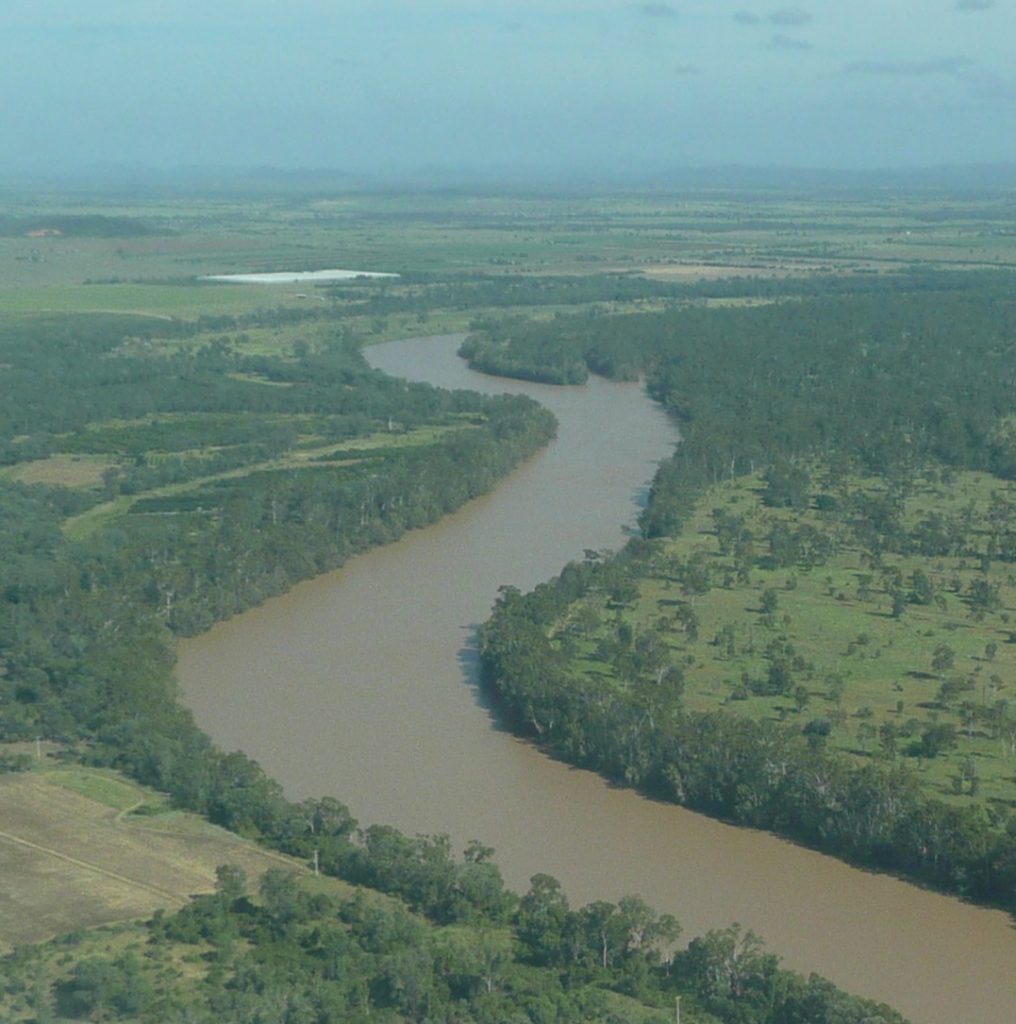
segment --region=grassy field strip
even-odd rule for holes
[[[448,433],[470,428],[457,424],[446,427],[429,426],[401,435],[373,435],[367,438],[354,439],[346,443],[335,441],[317,447],[297,450],[284,458],[272,459],[179,483],[171,484],[130,495],[123,495],[95,506],[80,515],[68,518],[63,525],[64,535],[73,540],[82,540],[127,514],[135,503],[146,498],[178,495],[222,480],[242,478],[254,473],[308,467],[316,457],[325,456],[338,449],[362,451],[366,454],[385,448],[410,448],[432,443]],[[353,464],[356,459],[347,459],[327,463],[332,467]]]
[[[77,488],[98,487],[102,482],[102,472],[111,464],[108,456],[54,454],[43,459],[20,463],[0,469],[0,479],[6,479],[26,484],[41,484]]]

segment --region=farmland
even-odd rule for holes
[[[60,764],[48,757],[38,770],[0,777],[0,869],[5,879],[18,881],[7,888],[0,909],[0,946],[6,950],[20,944],[36,942],[64,931],[150,916],[155,910],[179,908],[197,893],[213,891],[217,865],[236,862],[255,880],[271,867],[305,871],[301,863],[280,857],[192,815],[173,809],[162,795],[107,771]]]

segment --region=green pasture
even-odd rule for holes
[[[885,553],[876,568],[843,522],[830,512],[768,508],[762,502],[763,484],[757,477],[745,477],[717,486],[704,495],[682,533],[654,559],[652,571],[638,582],[638,597],[624,608],[600,592],[581,602],[557,628],[558,642],[574,648],[581,670],[623,686],[602,654],[602,643],[613,638],[622,622],[637,636],[661,637],[671,661],[685,672],[684,706],[691,710],[714,710],[777,721],[802,729],[815,719],[830,725],[826,745],[857,760],[901,758],[936,795],[946,799],[1016,805],[1016,725],[1010,726],[1016,707],[1016,572],[1011,564],[981,559],[975,550],[987,540],[986,522],[993,493],[1016,499],[1016,486],[981,473],[967,472],[950,481],[919,479],[906,500],[904,520],[910,527],[933,511],[969,521],[969,553],[938,557]],[[766,568],[766,535],[778,523],[809,524],[834,539],[834,552],[822,565]],[[712,512],[716,507],[742,517],[754,536],[755,557],[746,578],[738,578],[733,558],[720,552]],[[916,571],[926,573],[937,598],[926,604],[908,602],[901,614],[894,615],[890,579],[896,576],[910,593]],[[751,684],[766,679],[775,652],[784,651],[793,677],[787,693],[759,695]],[[931,757],[916,752],[925,729],[938,723],[955,729],[955,745]],[[980,615],[968,595],[976,580],[997,589],[997,606]],[[690,585],[675,568],[693,559],[701,565],[701,586]],[[853,476],[842,487],[875,491],[880,484]],[[678,611],[691,608],[697,621],[697,636],[689,633]],[[941,648],[948,648],[947,667],[935,661]]]
[[[128,780],[123,776],[111,770],[74,766],[70,767],[52,767],[44,769],[43,773],[47,782],[91,799],[116,810],[123,811],[136,806],[145,801],[155,801],[162,805],[166,804],[165,797]]]
[[[203,315],[235,315],[261,308],[273,308],[280,305],[302,305],[310,300],[294,298],[294,287],[286,285],[273,286],[212,284],[146,284],[124,283],[93,285],[57,285],[0,291],[0,307],[8,313],[86,313],[91,312],[137,314],[166,319],[194,319]]]

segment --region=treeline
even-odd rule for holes
[[[822,404],[839,395],[822,364],[848,357],[852,373],[864,373],[881,384],[868,405],[872,413],[879,410],[875,400],[893,390],[888,374],[915,369],[925,351],[947,360],[938,368],[962,372],[961,387],[981,387],[1005,356],[1012,317],[1011,280],[1006,273],[914,273],[892,277],[822,278],[799,280],[740,279],[684,285],[689,296],[750,297],[757,290],[775,301],[749,307],[705,307],[688,304],[662,312],[605,316],[601,313],[560,315],[549,324],[516,317],[483,321],[461,349],[476,368],[497,364],[505,374],[554,383],[578,383],[590,372],[616,379],[633,379],[646,372],[654,394],[685,420],[692,391],[680,397],[670,380],[687,378],[687,367],[699,365],[709,347],[721,343],[732,358],[748,358],[754,370],[743,375],[741,394],[752,398],[754,407],[768,398],[767,375],[799,371],[793,396],[808,406],[794,414],[820,418]],[[981,338],[976,351],[989,357],[989,364],[979,369],[976,357],[947,352],[952,330]],[[931,368],[920,373],[921,387],[907,403],[935,400],[942,389],[925,380]],[[911,419],[912,408],[897,415],[891,405],[882,411],[896,419]],[[805,426],[794,421],[789,425],[800,441]],[[713,414],[721,417],[737,406],[727,402]],[[699,401],[695,410],[703,416],[714,406]],[[777,345],[782,354],[778,363],[771,354]]]
[[[766,300],[860,294],[890,294],[900,291],[980,290],[989,279],[1002,288],[1005,284],[1004,273],[967,274],[944,271],[911,270],[891,275],[822,273],[805,276],[731,276],[716,280],[688,281],[659,280],[635,271],[565,276],[470,274],[436,276],[419,272],[402,272],[398,280],[351,280],[319,289],[348,315],[384,316],[401,313],[425,314],[436,310],[510,310],[522,308],[597,306],[597,317],[616,305],[637,308],[639,303],[686,304],[699,300],[736,298]],[[490,312],[475,322],[474,333],[499,338],[503,314]],[[530,370],[554,362],[545,353],[519,362]]]
[[[682,295],[680,287],[633,273],[539,276],[464,274],[452,277],[403,272],[397,282],[378,280],[353,281],[329,286],[323,290],[335,300],[357,305],[364,313],[375,315],[443,309],[454,310],[469,309],[584,305],[594,303],[630,303],[642,300],[671,298]]]
[[[49,948],[23,949],[0,966],[6,990],[21,997],[13,1020],[65,1018],[164,1024],[209,1024],[225,1020],[240,1022],[424,1021],[487,1024],[515,1021],[548,1024],[608,1020],[618,1024],[660,1024],[673,1019],[675,998],[688,1024],[904,1024],[889,1007],[846,995],[818,976],[805,977],[783,970],[755,935],[733,927],[694,938],[683,952],[670,949],[681,930],[672,917],[660,917],[638,897],[626,896],[616,904],[600,901],[573,911],[555,879],[538,874],[522,898],[506,891],[488,850],[474,842],[457,861],[442,837],[409,839],[389,830],[372,829],[346,847],[353,867],[368,873],[375,888],[400,894],[397,900],[358,890],[348,898],[311,892],[285,869],[271,868],[249,895],[243,870],[226,864],[218,869],[215,894],[199,897],[175,914],[158,913],[129,950],[99,954],[87,940],[64,940],[57,958]],[[181,976],[175,965],[199,959],[202,966]]]
[[[676,309],[660,313],[561,317],[549,324],[511,320],[493,334],[470,337],[465,346],[480,366],[494,359],[502,372],[551,381],[572,376],[572,369],[628,380],[645,373],[650,393],[677,418],[684,442],[655,480],[653,500],[644,520],[647,535],[663,534],[674,528],[676,509],[697,488],[724,477],[765,467],[775,458],[818,455],[856,458],[870,472],[891,473],[894,467],[932,459],[1009,476],[1016,465],[1016,434],[1007,420],[1016,379],[1016,302],[1005,277],[972,275],[959,287],[930,288],[922,278],[918,288],[890,293],[788,301],[752,307]]]
[[[741,825],[769,829],[856,863],[896,871],[972,898],[1016,910],[1016,845],[1010,832],[980,807],[957,807],[924,796],[912,772],[898,762],[856,766],[810,742],[798,726],[749,719],[727,712],[694,713],[681,707],[679,672],[625,690],[572,670],[568,658],[549,642],[546,631],[589,586],[604,586],[594,571],[571,565],[559,579],[525,596],[512,590],[504,592],[482,633],[482,662],[486,681],[493,687],[511,726],[575,764],[594,769],[623,784]]]
[[[690,714],[663,685],[620,689],[576,671],[546,633],[589,586],[624,588],[648,573],[654,538],[678,532],[699,495],[720,478],[770,467],[775,492],[794,494],[794,464],[818,455],[831,466],[853,465],[897,484],[927,461],[1013,476],[1012,396],[1016,387],[1016,300],[992,275],[975,288],[790,302],[750,308],[698,309],[528,326],[525,352],[539,354],[539,338],[546,338],[551,366],[563,344],[581,355],[587,365],[612,374],[643,370],[651,393],[677,417],[684,441],[656,476],[642,520],[643,537],[607,565],[570,565],[558,579],[526,596],[507,590],[481,635],[485,677],[500,699],[512,725],[573,762],[596,768],[613,778],[738,823],[769,828],[859,863],[892,869],[977,899],[1016,909],[1016,821],[981,807],[957,808],[923,796],[910,773],[899,764],[853,766],[824,752],[795,729],[724,714]],[[853,513],[871,524],[854,523],[859,534],[886,543],[886,509],[878,502]]]
[[[31,217],[0,217],[0,236],[23,236],[39,233],[55,234],[78,238],[133,238],[165,233],[135,218],[94,214],[41,214]]]

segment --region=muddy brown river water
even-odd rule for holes
[[[891,1003],[919,1024],[1012,1024],[1016,1019],[1016,935],[1009,917],[919,889],[891,877],[862,872],[764,833],[736,829],[677,807],[654,802],[548,758],[497,728],[477,689],[470,633],[486,616],[502,583],[528,589],[589,548],[619,547],[656,464],[676,442],[672,426],[636,385],[593,380],[583,387],[557,388],[487,378],[469,371],[454,354],[459,338],[441,337],[390,343],[368,350],[371,362],[386,372],[447,387],[530,393],[553,410],[560,420],[559,438],[487,495],[430,528],[419,530],[180,645],[178,675],[183,695],[203,728],[223,747],[244,749],[296,798],[331,793],[346,802],[362,823],[391,823],[407,832],[448,833],[459,848],[475,837],[496,848],[505,878],[519,890],[540,870],[562,880],[574,904],[634,892],[681,919],[687,937],[737,921],[761,934],[790,967],[824,974],[849,990]]]

